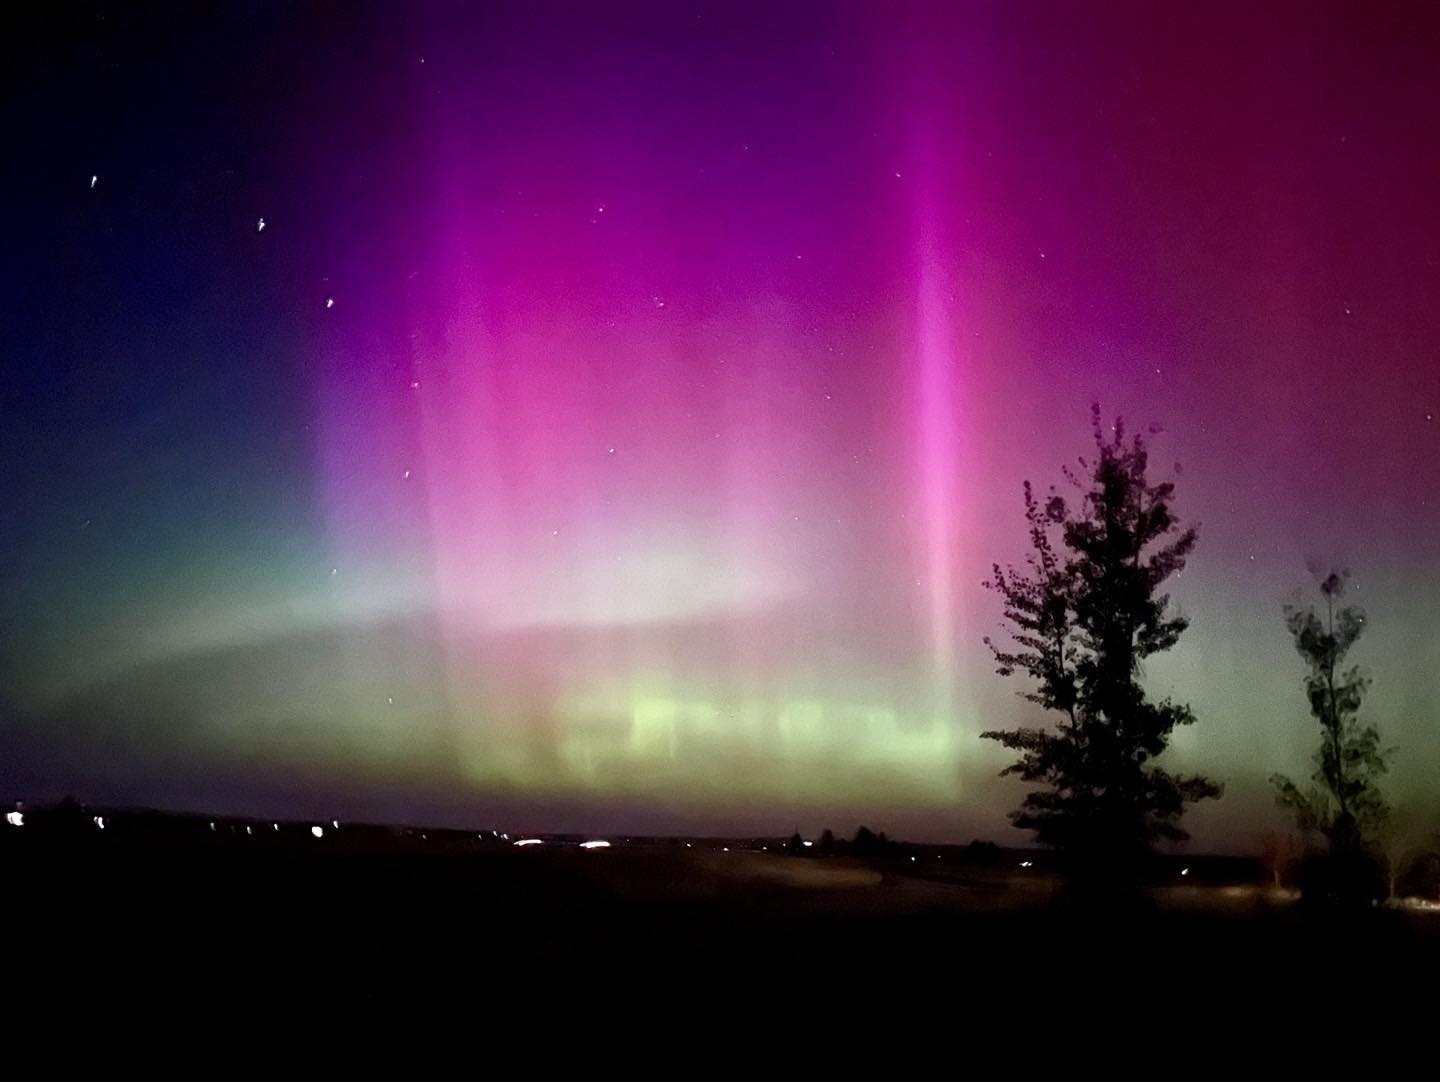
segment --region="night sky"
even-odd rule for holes
[[[992,562],[1023,559],[1022,480],[1048,485],[1089,446],[1089,406],[1164,428],[1151,445],[1201,543],[1172,592],[1193,628],[1145,673],[1151,691],[1191,701],[1200,722],[1175,736],[1173,762],[1223,779],[1227,796],[1189,816],[1197,848],[1243,849],[1283,823],[1264,780],[1275,769],[1304,774],[1315,738],[1280,608],[1313,586],[1306,562],[1349,566],[1370,627],[1353,654],[1376,679],[1365,713],[1398,750],[1391,795],[1425,800],[1440,763],[1440,6],[1353,4],[467,4],[48,5],[3,19],[4,346],[0,394],[0,796],[279,814],[621,831],[853,830],[860,821],[910,838],[1019,840],[1004,818],[1023,789],[993,776],[1008,756],[977,733],[1039,717],[994,670],[981,638],[997,630],[999,600],[980,586]]]

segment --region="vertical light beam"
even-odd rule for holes
[[[958,443],[954,401],[955,392],[951,316],[947,303],[943,272],[927,223],[922,222],[918,246],[916,387],[917,399],[917,460],[924,576],[922,587],[928,601],[929,643],[931,652],[932,706],[935,718],[950,721],[954,706],[955,602],[953,574],[956,538],[954,517]]]

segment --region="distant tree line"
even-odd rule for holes
[[[818,840],[810,843],[796,830],[784,844],[784,851],[789,855],[813,857],[848,856],[865,859],[894,859],[936,848],[891,840],[884,831],[877,833],[862,824],[851,839],[837,838],[832,829],[825,829]],[[1001,848],[993,842],[976,839],[952,857],[964,863],[983,864],[996,864],[1002,856]]]

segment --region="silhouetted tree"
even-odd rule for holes
[[[831,829],[827,828],[822,833],[819,843],[819,850],[822,855],[830,855],[834,852],[836,844],[836,839]]]
[[[1220,795],[1220,785],[1203,777],[1175,775],[1155,764],[1174,728],[1196,720],[1188,705],[1149,700],[1138,679],[1143,659],[1173,646],[1189,622],[1172,612],[1160,584],[1181,570],[1196,541],[1195,527],[1182,527],[1173,512],[1174,483],[1149,481],[1147,446],[1138,434],[1127,441],[1121,420],[1105,435],[1097,406],[1092,410],[1097,458],[1080,460],[1084,478],[1066,470],[1067,479],[1084,493],[1074,508],[1052,488],[1042,505],[1027,481],[1023,497],[1031,547],[1025,571],[995,566],[988,586],[1000,594],[1013,643],[1007,650],[987,638],[1001,675],[1027,674],[1035,687],[1023,697],[1061,716],[1055,729],[1025,727],[981,733],[1020,753],[1019,760],[1001,772],[1037,784],[1011,818],[1017,826],[1033,831],[1038,841],[1061,851],[1073,876],[1112,880],[1136,873],[1156,838],[1186,839],[1178,822],[1187,804]]]
[[[37,829],[50,834],[74,837],[87,835],[92,831],[91,820],[83,806],[72,796],[68,795],[57,804],[40,812],[35,818]]]
[[[879,848],[879,842],[874,833],[862,824],[857,831],[852,843],[852,849],[855,855],[865,857],[877,855]]]
[[[1414,877],[1411,870],[1440,855],[1440,824],[1433,811],[1411,800],[1403,800],[1389,811],[1378,838],[1378,847],[1384,862],[1387,880],[1387,896],[1392,899],[1400,897]]]
[[[963,859],[970,863],[981,865],[992,865],[999,862],[1001,855],[999,847],[996,843],[973,838],[966,848],[963,854]]]
[[[1359,606],[1336,607],[1345,590],[1346,573],[1332,571],[1319,585],[1326,605],[1322,616],[1315,608],[1285,607],[1285,622],[1309,671],[1303,681],[1312,714],[1321,727],[1321,739],[1309,785],[1303,789],[1284,774],[1271,775],[1280,804],[1293,812],[1301,830],[1321,833],[1328,842],[1329,871],[1317,867],[1308,882],[1320,891],[1354,900],[1359,893],[1371,893],[1374,876],[1360,866],[1378,862],[1372,851],[1388,810],[1378,782],[1386,770],[1386,752],[1382,750],[1377,727],[1359,722],[1358,713],[1369,682],[1357,665],[1341,670],[1348,652],[1364,631],[1365,617]]]
[[[806,848],[802,837],[797,830],[790,838],[787,842],[785,848],[786,852],[792,855],[799,855],[804,854]]]
[[[1415,896],[1432,902],[1440,901],[1440,850],[1422,854],[1411,860],[1397,881],[1396,896]]]
[[[1304,845],[1302,840],[1290,832],[1269,833],[1264,836],[1260,860],[1271,875],[1273,887],[1278,888],[1293,877],[1296,868],[1304,855]]]

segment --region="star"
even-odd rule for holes
[[[95,189],[98,182],[98,175],[92,175],[89,186],[91,190]]]

